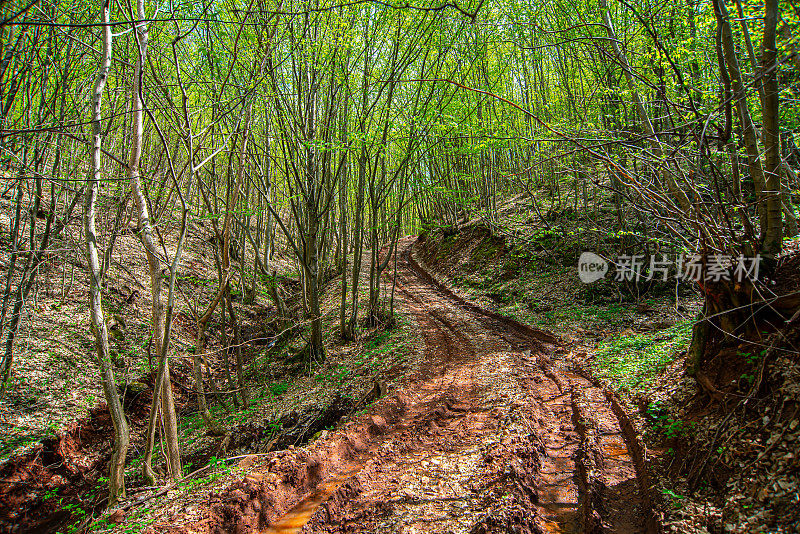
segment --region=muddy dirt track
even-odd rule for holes
[[[220,494],[212,495],[208,509],[184,526],[160,529],[187,532],[454,533],[539,532],[590,533],[598,532],[651,533],[658,531],[650,510],[642,448],[630,422],[616,400],[581,375],[558,366],[559,344],[552,336],[481,309],[459,298],[432,278],[412,257],[413,239],[403,239],[399,246],[397,290],[404,311],[414,317],[424,340],[425,364],[404,386],[373,405],[368,412],[305,449],[281,451]]]

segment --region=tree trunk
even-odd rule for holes
[[[345,339],[354,340],[356,336],[357,328],[360,271],[361,269],[363,250],[363,223],[364,193],[366,174],[366,149],[362,147],[358,160],[358,182],[356,190],[356,204],[354,214],[354,223],[353,227],[354,237],[354,254],[352,270],[351,293],[351,310],[346,329]]]
[[[721,44],[733,91],[733,96],[742,128],[742,135],[748,158],[748,163],[750,174],[753,179],[759,199],[759,212],[761,223],[761,231],[762,239],[766,235],[767,225],[766,207],[763,197],[765,186],[765,177],[760,157],[755,128],[751,117],[746,98],[746,89],[744,85],[734,44],[727,10],[723,0],[713,0],[715,14],[720,31]]]
[[[340,337],[345,338],[346,332],[347,288],[348,244],[347,211],[347,201],[348,169],[346,161],[345,166],[342,172],[342,181],[339,187],[339,214],[341,253],[340,259],[341,283],[341,297],[339,315],[339,325]],[[343,131],[346,132],[346,114],[345,112]],[[342,135],[346,138],[346,133]]]
[[[130,440],[129,429],[118,392],[110,359],[107,331],[102,304],[100,280],[101,276],[95,224],[97,196],[102,173],[102,148],[103,131],[101,122],[102,114],[102,98],[111,64],[112,44],[112,36],[110,22],[110,0],[102,0],[101,8],[102,36],[103,45],[101,62],[93,90],[92,107],[92,125],[91,168],[88,175],[84,208],[84,222],[87,262],[89,270],[89,299],[92,330],[94,335],[101,381],[114,429],[114,442],[109,470],[109,491],[108,506],[112,507],[125,497],[124,467]]]
[[[155,484],[155,476],[151,465],[159,408],[158,403],[160,398],[160,410],[163,415],[164,425],[164,435],[166,439],[167,471],[173,480],[178,480],[182,475],[182,469],[178,442],[177,419],[171,387],[171,383],[167,353],[164,341],[164,305],[162,299],[162,275],[147,202],[142,188],[140,176],[140,164],[143,138],[143,85],[142,76],[149,38],[147,24],[137,24],[135,35],[138,46],[132,97],[133,105],[131,143],[131,152],[128,167],[129,178],[138,212],[140,230],[140,236],[147,259],[151,284],[151,319],[153,330],[152,341],[155,347],[160,379],[154,383],[154,389],[160,389],[158,396],[154,391],[151,408],[143,461],[143,475],[150,484]],[[137,17],[140,21],[145,19],[144,0],[137,0]]]
[[[236,364],[237,382],[244,409],[249,406],[249,397],[244,376],[244,363],[242,349],[241,328],[239,322],[232,304],[232,300],[230,296],[230,292],[228,289],[227,296],[227,304],[229,317],[230,317],[234,333],[234,341],[236,360]]]
[[[626,78],[641,125],[655,154],[659,158],[663,158],[665,150],[644,106],[644,102],[636,89],[636,83],[633,73],[626,56],[619,44],[609,12],[606,0],[600,0],[600,7],[603,12],[604,24],[616,56]],[[686,193],[676,181],[672,174],[666,170],[661,172],[661,176],[671,195],[676,199],[678,206],[683,212],[688,214],[691,209],[691,204]]]
[[[764,78],[763,86],[762,107],[763,133],[762,137],[765,148],[765,187],[763,193],[765,200],[766,231],[763,237],[761,251],[767,257],[774,258],[781,252],[782,244],[781,165],[779,119],[779,93],[777,76],[778,72],[776,38],[776,32],[779,6],[777,0],[766,0],[761,74]]]

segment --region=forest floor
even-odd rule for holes
[[[439,281],[473,303],[528,324],[545,326],[560,335],[567,353],[563,358],[566,366],[578,370],[618,397],[646,447],[655,513],[664,532],[699,533],[798,532],[800,517],[800,465],[796,449],[800,434],[800,364],[797,357],[797,325],[786,324],[784,333],[775,330],[780,318],[759,319],[755,336],[733,336],[707,348],[702,376],[691,373],[687,352],[702,301],[689,284],[642,284],[635,286],[608,280],[587,284],[578,283],[575,265],[582,249],[609,254],[624,244],[618,235],[602,235],[603,215],[582,216],[571,210],[547,209],[548,220],[534,226],[530,213],[542,213],[518,198],[500,210],[495,223],[482,219],[462,223],[456,231],[446,228],[429,232],[420,239],[419,253]],[[800,240],[787,241],[774,275],[774,293],[796,300],[797,274],[800,267]],[[786,338],[789,350],[771,352],[777,340]]]
[[[87,298],[88,283],[80,225],[70,224],[58,242],[59,248],[40,269],[37,285],[16,340],[13,370],[7,393],[0,401],[0,466],[12,457],[34,448],[43,440],[54,439],[82,419],[90,416],[103,399],[94,357],[94,340],[91,333]],[[103,304],[108,324],[112,361],[120,390],[133,399],[148,389],[146,382],[153,370],[150,355],[150,309],[148,269],[142,245],[127,221],[121,220],[113,249],[108,255],[109,266],[104,278]],[[187,361],[196,340],[192,314],[197,294],[216,286],[213,233],[207,221],[190,224],[177,279],[178,307],[173,327],[174,363],[178,377],[188,373]],[[165,238],[165,252],[174,255],[179,227],[175,221],[167,221],[160,229]],[[236,309],[248,319],[269,320],[270,309],[262,305],[246,307],[237,302]],[[115,222],[113,214],[98,223],[103,233],[109,233]],[[287,272],[287,263],[277,253],[272,267],[280,273]]]
[[[779,414],[774,428],[720,412],[686,372],[686,351],[700,300],[687,288],[650,287],[640,296],[612,283],[588,286],[578,283],[569,248],[592,250],[591,244],[565,240],[553,251],[554,231],[523,235],[524,250],[514,243],[532,210],[512,201],[503,212],[506,223],[502,228],[472,221],[457,231],[439,231],[401,240],[398,252],[395,324],[363,329],[358,342],[342,343],[337,332],[340,277],[325,284],[323,309],[328,355],[323,363],[305,359],[303,337],[278,339],[270,328],[270,307],[236,303],[247,345],[249,408],[233,410],[214,403],[213,414],[229,428],[225,437],[208,436],[196,411],[189,368],[193,330],[190,318],[178,315],[173,369],[186,477],[176,485],[145,487],[140,475],[141,436],[153,380],[146,361],[146,298],[127,303],[136,282],[109,291],[111,306],[129,323],[124,337],[113,339],[125,371],[120,384],[135,432],[128,470],[129,498],[121,509],[102,515],[104,478],[111,433],[106,409],[94,399],[92,360],[85,354],[87,372],[79,376],[69,357],[52,374],[78,381],[68,387],[41,374],[39,389],[30,392],[24,379],[15,383],[17,404],[0,406],[9,415],[0,485],[0,532],[470,532],[767,532],[762,525],[778,523],[797,487],[792,442],[800,432],[795,413]],[[202,264],[209,237],[199,228],[181,278],[185,294],[211,283],[211,265]],[[62,289],[60,306],[76,307],[53,317],[65,322],[62,333],[79,344],[66,353],[83,353],[87,334],[68,322],[84,320],[85,308]],[[29,351],[24,366],[42,374],[50,349]],[[210,365],[221,384],[225,381],[218,336],[214,336]],[[718,436],[729,419],[743,427],[733,439],[720,446]],[[686,479],[701,459],[707,481],[690,489]],[[46,326],[36,322],[24,339],[33,347]],[[60,403],[65,392],[83,408],[62,413]],[[392,263],[382,283],[382,296],[391,295]],[[365,304],[368,261],[364,261],[360,301]],[[41,424],[49,413],[62,418],[63,426]],[[36,313],[59,311],[42,298]],[[25,432],[20,416],[40,427]],[[143,265],[135,264],[127,274],[144,273]],[[122,255],[137,244],[122,242]],[[748,469],[730,470],[737,461]]]
[[[469,303],[435,281],[411,255],[413,239],[402,240],[397,275],[399,303],[421,332],[418,349],[423,355],[422,365],[363,413],[305,447],[248,457],[237,468],[238,481],[222,490],[197,491],[191,504],[173,508],[150,526],[157,531],[202,532],[472,532],[588,532],[606,528],[613,532],[656,532],[643,446],[617,397],[565,365],[563,342],[548,332],[532,328]]]
[[[245,409],[230,406],[230,395],[223,393],[227,406],[212,401],[212,413],[229,430],[225,437],[208,436],[198,412],[191,373],[191,356],[196,334],[192,314],[194,296],[215,286],[212,234],[208,224],[192,225],[178,275],[179,307],[173,327],[174,353],[171,358],[173,389],[179,414],[179,429],[185,473],[195,473],[179,487],[154,497],[160,488],[147,488],[141,476],[143,435],[148,416],[154,373],[147,356],[149,313],[147,269],[140,244],[130,232],[121,232],[114,249],[104,304],[115,324],[110,339],[117,382],[131,426],[132,438],[126,478],[132,506],[125,528],[140,531],[155,520],[148,511],[171,503],[200,484],[225,483],[224,471],[230,466],[218,460],[266,450],[284,423],[283,417],[302,417],[313,422],[305,430],[312,434],[293,437],[299,445],[323,433],[359,400],[367,397],[379,379],[388,386],[419,365],[419,358],[407,345],[416,335],[401,315],[395,329],[364,328],[358,342],[341,343],[337,330],[340,277],[328,282],[324,288],[323,311],[328,353],[325,362],[309,362],[304,356],[305,341],[302,336],[279,338],[273,324],[274,312],[265,294],[258,294],[254,304],[241,302],[241,288],[236,287],[234,307],[241,319],[250,405]],[[112,429],[99,386],[88,317],[77,230],[65,232],[65,250],[75,251],[48,264],[43,283],[21,331],[9,393],[0,401],[0,532],[75,532],[86,528],[103,510]],[[218,383],[226,385],[221,336],[233,337],[233,329],[214,320],[210,325],[212,331],[206,360]],[[286,275],[291,271],[278,250],[272,263],[288,296],[297,292],[297,282]],[[366,277],[362,276],[359,298],[362,311],[366,303]],[[175,245],[169,239],[176,228],[164,228],[169,253]],[[108,523],[102,520],[91,524],[95,530]],[[160,455],[160,442],[154,454]]]

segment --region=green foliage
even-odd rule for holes
[[[189,274],[191,275],[177,276],[176,278],[178,282],[184,282],[192,285],[207,286],[211,286],[217,283],[212,279],[201,278],[194,274]]]
[[[268,388],[272,395],[279,396],[286,392],[289,387],[288,383],[281,382],[277,383],[270,384]]]
[[[191,491],[198,487],[205,486],[212,483],[221,478],[226,476],[231,473],[231,468],[227,464],[224,458],[219,458],[212,456],[209,460],[208,464],[207,475],[203,477],[184,478],[180,483],[180,486],[187,491]]]
[[[683,507],[683,501],[687,498],[683,495],[681,495],[670,489],[660,489],[660,491],[668,501],[674,509],[679,509]]]
[[[81,505],[74,503],[68,503],[60,507],[60,512],[67,514],[71,523],[67,524],[64,534],[75,534],[80,530],[85,518],[87,511],[83,509]],[[94,530],[91,527],[90,530]]]
[[[692,328],[691,322],[685,321],[662,331],[614,336],[604,340],[598,345],[592,365],[599,375],[610,379],[618,386],[631,392],[644,391],[652,381],[675,357],[678,352],[688,346]]]
[[[225,459],[212,456],[209,460],[209,464],[210,469],[214,470],[219,468],[223,468],[227,472],[231,471],[225,462]]]
[[[314,378],[319,381],[331,380],[337,382],[341,383],[351,374],[352,370],[344,363],[341,363],[337,365],[327,373],[321,373],[317,374]]]
[[[473,250],[471,254],[471,261],[478,264],[489,261],[498,255],[502,250],[503,246],[502,241],[487,239],[480,242]]]

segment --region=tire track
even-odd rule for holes
[[[221,496],[213,519],[223,526],[191,532],[251,532],[237,514],[246,513],[248,525],[257,525],[260,532],[287,533],[448,533],[485,534],[498,532],[591,534],[603,532],[640,534],[657,532],[657,527],[649,522],[646,471],[635,430],[619,404],[589,379],[553,366],[549,356],[559,348],[555,336],[483,309],[459,297],[424,270],[412,257],[413,240],[400,242],[395,282],[402,307],[415,319],[424,341],[425,363],[392,397],[378,403],[360,418],[310,447],[313,474],[306,453],[290,453],[275,469],[290,469],[269,486],[245,481]],[[280,513],[271,504],[276,486],[287,499]],[[300,472],[306,497],[291,484]],[[271,471],[257,476],[275,481]]]
[[[655,533],[660,531],[653,512],[644,448],[629,418],[615,396],[586,377],[550,367],[544,370],[547,378],[558,387],[560,397],[568,395],[565,390],[568,386],[571,403],[572,428],[564,424],[567,414],[562,403],[557,406],[561,422],[560,435],[555,438],[550,433],[545,444],[547,466],[543,468],[543,479],[548,479],[548,472],[559,477],[564,487],[555,489],[551,481],[543,484],[542,506],[546,516],[574,529],[579,517],[581,532]],[[530,344],[532,350],[557,343],[554,336],[482,308],[464,299],[435,279],[416,262],[411,251],[413,244],[405,250],[413,270],[438,289],[455,305],[470,312],[489,330],[505,339],[508,331],[521,342]],[[569,450],[579,487],[580,503],[566,496],[575,494],[563,474],[570,466],[557,451]],[[574,430],[580,435],[580,446],[569,444],[568,439]],[[557,397],[550,396],[548,405]],[[540,402],[544,402],[541,395],[536,395]]]

